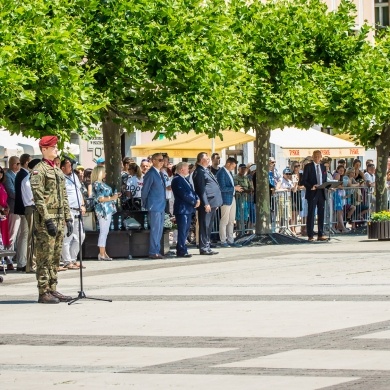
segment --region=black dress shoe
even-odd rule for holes
[[[154,255],[149,255],[149,258],[152,259],[164,259],[164,257],[160,254],[156,254]]]
[[[186,253],[187,254],[180,255],[176,255],[176,257],[181,258],[188,258],[192,257],[192,254]]]
[[[24,267],[17,267],[17,272],[26,272],[26,266],[22,266]]]

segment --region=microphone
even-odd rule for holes
[[[78,161],[73,158],[69,157],[71,156],[64,155],[63,154],[62,159],[69,160],[72,165],[77,164],[79,164]]]

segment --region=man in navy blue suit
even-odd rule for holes
[[[325,241],[328,239],[324,235],[324,217],[325,197],[325,193],[324,189],[318,189],[318,187],[327,181],[327,175],[325,166],[320,163],[322,156],[321,151],[317,150],[313,152],[313,161],[305,165],[301,182],[303,186],[305,186],[306,191],[305,196],[308,204],[307,229],[308,241],[314,241],[314,227],[315,211],[317,207],[318,227],[318,241]]]
[[[189,173],[189,165],[185,162],[179,162],[176,167],[176,175],[171,182],[171,186],[174,196],[174,206],[173,213],[176,219],[178,234],[176,249],[176,253],[177,257],[183,257],[188,258],[193,256],[187,252],[186,241],[191,224],[192,217],[195,212],[195,208],[199,207],[200,203],[199,197],[196,194],[191,185],[186,178]]]
[[[162,259],[163,257],[160,253],[160,244],[163,233],[166,200],[165,191],[165,182],[161,172],[160,171],[163,165],[163,157],[161,153],[156,153],[152,155],[152,166],[146,174],[145,173],[141,195],[142,205],[148,212],[150,231],[150,235],[149,258],[156,259]]]

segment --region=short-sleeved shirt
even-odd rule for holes
[[[114,201],[99,202],[98,199],[102,197],[107,197],[112,196],[113,193],[111,187],[106,184],[102,182],[94,182],[92,185],[92,191],[93,197],[95,201],[95,212],[98,218],[102,218],[107,219],[107,216],[116,212],[116,206]]]

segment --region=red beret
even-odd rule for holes
[[[55,136],[45,136],[40,139],[39,144],[40,147],[52,147],[58,144],[58,138]]]

